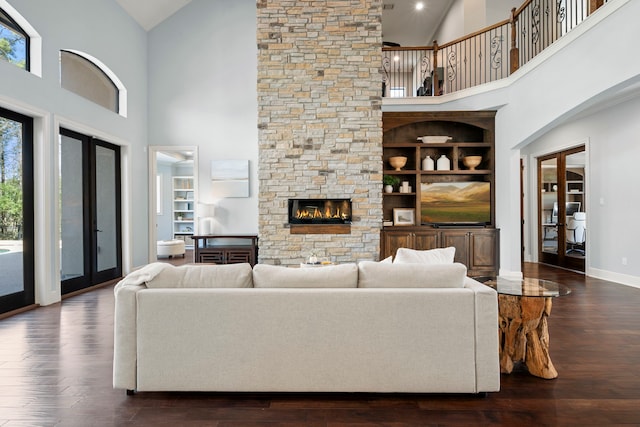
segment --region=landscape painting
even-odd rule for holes
[[[491,222],[491,188],[489,182],[449,182],[445,183],[421,183],[421,220],[423,224],[486,224]]]

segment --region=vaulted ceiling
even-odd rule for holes
[[[384,41],[398,43],[404,46],[422,46],[431,44],[434,34],[450,7],[455,0],[422,0],[424,7],[420,10],[416,10],[416,4],[419,0],[383,0],[382,28]],[[161,22],[191,2],[191,0],[114,0],[146,30],[148,31]]]

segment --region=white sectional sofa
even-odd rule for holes
[[[363,262],[352,264],[300,269],[258,264],[253,269],[247,264],[173,266],[156,262],[129,275],[116,286],[114,369],[114,387],[134,391],[316,392],[480,393],[498,391],[500,384],[498,349],[497,296],[494,290],[467,277],[464,265],[451,263],[438,265]]]

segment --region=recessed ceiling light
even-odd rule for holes
[[[417,2],[415,6],[415,9],[418,10],[422,10],[424,7],[424,3],[422,2]]]
[[[395,57],[393,58],[395,62],[398,62],[400,59],[398,55],[395,55],[397,56],[393,56]]]

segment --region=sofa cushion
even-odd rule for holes
[[[358,287],[365,288],[463,288],[467,270],[465,265],[458,263],[429,265],[412,263],[403,264],[399,263],[389,264],[364,261],[358,264],[359,273],[358,278]]]
[[[433,265],[436,264],[450,264],[454,262],[455,251],[455,247],[448,247],[446,248],[442,248],[426,250],[416,250],[405,248],[398,248],[394,262],[395,263],[416,263]]]
[[[242,263],[238,264],[216,265],[187,265],[169,268],[164,269],[152,279],[146,282],[148,288],[244,288],[253,286],[251,265],[247,263]]]
[[[253,273],[253,277],[254,287],[259,288],[356,288],[358,280],[358,269],[355,263],[344,264],[306,268],[292,268],[281,266],[276,266],[265,264],[258,264],[254,266]]]

